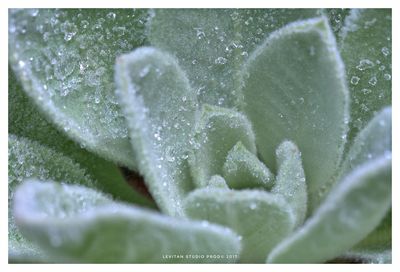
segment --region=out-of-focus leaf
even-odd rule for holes
[[[345,25],[342,29],[339,42],[341,45],[340,52],[346,65],[346,73],[352,102],[351,107],[351,119],[349,135],[349,142],[354,139],[360,130],[366,125],[376,112],[382,109],[383,107],[391,104],[391,91],[392,87],[391,80],[391,53],[392,49],[391,45],[392,37],[391,24],[392,18],[390,9],[353,9],[345,21]]]
[[[144,176],[149,189],[161,210],[170,215],[183,216],[182,200],[184,196],[191,188],[191,178],[187,163],[188,152],[190,148],[190,141],[193,135],[193,130],[197,108],[196,96],[190,87],[186,76],[172,56],[156,49],[148,47],[142,47],[129,54],[119,57],[116,64],[116,80],[118,88],[118,97],[126,117],[132,141],[132,148],[141,159],[138,163],[139,170]]]
[[[295,218],[295,226],[301,225],[305,219],[307,211],[307,189],[304,171],[302,165],[301,154],[296,145],[289,141],[285,141],[280,144],[276,151],[277,163],[278,170],[275,185],[272,189],[273,193],[284,196],[293,210]]]
[[[344,66],[337,50],[335,39],[326,19],[322,18],[315,18],[290,24],[271,34],[264,42],[250,57],[243,70],[244,84],[244,110],[252,123],[256,138],[257,148],[263,160],[274,173],[276,171],[274,151],[283,140],[288,139],[294,142],[298,146],[302,153],[303,164],[307,179],[309,206],[309,213],[313,212],[324,197],[324,192],[328,190],[335,179],[334,175],[341,158],[346,139],[348,116],[348,91],[346,86]]]
[[[113,70],[116,56],[132,50],[136,47],[143,45],[145,39],[144,30],[148,15],[146,10],[121,9],[117,10],[94,9],[88,10],[67,9],[63,10],[53,9],[10,9],[9,14],[9,60],[23,86],[25,91],[56,126],[82,145],[105,158],[135,169],[134,155],[130,146],[127,129],[114,94],[115,88],[113,76]]]
[[[341,167],[341,175],[343,176],[351,171],[358,166],[368,161],[373,160],[381,156],[392,152],[392,111],[391,107],[386,107],[379,112],[366,126],[363,130],[361,130],[354,140]]]
[[[377,227],[391,206],[391,156],[383,156],[372,161],[370,161],[356,168],[339,183],[330,193],[324,202],[310,219],[299,229],[283,241],[272,251],[267,260],[270,263],[314,263],[325,262],[338,256],[352,247],[359,242]]]
[[[254,135],[249,121],[244,115],[234,110],[208,105],[203,105],[201,116],[196,124],[194,139],[193,153],[191,153],[189,160],[191,172],[195,183],[198,187],[205,187],[212,175],[222,174],[223,166],[229,151],[233,148],[235,144],[239,141],[252,153],[256,152]]]
[[[338,258],[339,262],[342,263],[347,261],[356,262],[354,263],[375,264],[391,264],[392,262],[392,251],[388,249],[386,250],[351,250],[347,252],[339,257]]]
[[[91,179],[96,180],[98,188],[104,192],[111,194],[114,198],[124,201],[136,203],[150,207],[155,207],[154,203],[135,192],[127,183],[118,167],[114,164],[103,159],[87,151],[71,140],[67,138],[52,125],[46,119],[23,91],[21,87],[16,80],[13,71],[9,69],[8,113],[9,133],[35,141],[69,157],[79,164],[90,175]]]
[[[193,221],[173,219],[147,210],[114,202],[99,192],[82,186],[61,184],[31,180],[26,182],[17,189],[14,204],[14,210],[18,226],[25,235],[43,247],[57,262],[136,263],[221,262],[232,262],[236,259],[227,259],[225,255],[238,254],[240,250],[240,242],[238,236],[227,228]],[[173,258],[174,255],[182,256],[191,255],[216,255],[221,254],[224,258]]]
[[[152,44],[174,54],[178,59],[180,64],[188,74],[188,78],[196,91],[199,99],[199,103],[205,103],[227,107],[236,106],[241,99],[240,92],[240,82],[238,73],[242,64],[256,47],[260,44],[268,34],[292,21],[314,17],[320,12],[316,9],[191,9],[183,11],[178,9],[159,9],[154,11],[151,21],[149,39]]]
[[[189,194],[186,200],[185,205],[188,216],[195,219],[201,219],[230,227],[232,229],[242,236],[243,247],[240,256],[240,262],[249,263],[259,263],[264,261],[266,256],[272,248],[293,230],[294,222],[294,218],[290,207],[283,197],[263,191],[251,190],[244,190],[238,191],[225,189],[209,188],[203,188],[196,190]]]
[[[43,146],[36,142],[10,134],[8,140],[8,222],[10,261],[13,262],[25,262],[25,261],[41,259],[47,257],[43,253],[22,236],[15,224],[14,216],[11,209],[11,204],[14,197],[14,193],[16,186],[20,184],[25,178],[34,177],[45,179],[52,179],[57,181],[72,180],[85,185],[94,187],[95,185],[84,170],[70,158],[63,155],[47,147]]]
[[[247,150],[241,142],[238,142],[229,152],[227,156],[224,164],[222,169],[224,177],[227,181],[228,186],[233,189],[255,188],[259,188],[270,189],[274,184],[274,176],[264,164],[258,160],[258,158],[254,154]]]

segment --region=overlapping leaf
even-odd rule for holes
[[[238,254],[240,250],[240,242],[237,235],[228,229],[218,226],[191,221],[175,219],[135,207],[113,202],[107,197],[100,193],[82,186],[61,184],[32,180],[23,184],[16,192],[14,210],[18,226],[24,234],[38,244],[58,262],[136,263],[218,262],[234,262],[235,258],[229,259],[224,256]],[[221,255],[221,258],[213,257],[196,258],[180,257],[189,255],[195,256],[202,255]]]
[[[243,71],[244,83],[244,109],[253,125],[256,136],[258,150],[264,162],[275,171],[275,164],[274,151],[283,140],[288,139],[294,142],[298,146],[302,153],[303,164],[307,179],[310,212],[316,208],[324,197],[324,191],[328,190],[333,182],[336,169],[341,159],[346,137],[348,117],[348,93],[345,80],[344,68],[336,47],[336,42],[327,22],[324,18],[316,18],[290,24],[270,35],[264,42],[250,57]],[[320,160],[323,153],[324,159]]]
[[[70,9],[66,10],[44,9],[14,9],[9,11],[9,60],[26,92],[56,126],[64,131],[72,138],[89,149],[108,159],[135,169],[134,155],[130,147],[127,129],[114,94],[115,88],[113,77],[113,69],[116,56],[130,51],[144,43],[144,25],[147,19],[147,10],[82,10]]]
[[[136,50],[130,54],[121,56],[117,61],[116,68],[116,80],[118,87],[118,96],[126,117],[132,141],[132,146],[137,155],[141,158],[138,165],[153,196],[161,209],[168,214],[183,216],[182,200],[186,192],[191,189],[191,180],[189,170],[186,161],[191,143],[197,107],[196,99],[185,75],[171,55],[147,46]]]

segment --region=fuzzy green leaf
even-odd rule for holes
[[[23,86],[25,91],[54,124],[72,138],[87,148],[108,159],[135,169],[134,155],[130,146],[127,129],[114,94],[115,88],[113,77],[113,69],[116,56],[129,51],[143,44],[145,38],[144,31],[144,26],[147,19],[147,10],[104,10],[99,9],[89,10],[68,9],[64,10],[50,9],[11,9],[9,13],[9,60]]]
[[[215,175],[211,177],[209,182],[208,183],[207,187],[218,188],[227,189],[229,188],[225,180],[222,176],[216,175]]]
[[[244,115],[234,110],[208,105],[203,105],[201,116],[196,125],[194,139],[194,148],[189,160],[191,172],[195,183],[198,187],[204,187],[212,176],[218,174],[222,174],[223,165],[229,152],[239,140],[250,152],[255,153],[256,151],[254,135],[249,121]]]
[[[178,59],[180,64],[188,73],[189,79],[198,96],[199,102],[228,107],[237,105],[240,98],[240,84],[238,73],[242,64],[255,47],[260,44],[268,34],[292,21],[316,16],[320,12],[316,9],[205,9],[191,9],[187,10],[173,9],[159,9],[155,11],[151,21],[149,38],[152,45],[165,50],[175,55]]]
[[[340,51],[346,66],[346,70],[349,88],[352,102],[351,109],[351,119],[349,135],[349,140],[353,140],[361,129],[366,125],[376,112],[382,109],[383,107],[391,104],[391,92],[392,94],[391,73],[392,68],[391,61],[391,42],[392,38],[391,23],[392,18],[390,9],[353,9],[347,18],[341,33],[341,47]]]
[[[42,246],[56,260],[60,262],[133,263],[220,262],[231,262],[236,260],[225,258],[225,254],[238,254],[240,250],[240,242],[238,236],[228,229],[218,226],[191,221],[174,219],[143,209],[114,202],[100,193],[82,186],[61,184],[31,180],[19,187],[16,193],[14,205],[14,210],[18,226],[25,235]],[[200,259],[178,258],[168,258],[168,256],[189,254],[209,255],[222,254],[224,258],[217,259],[208,258]]]
[[[366,126],[363,130],[361,130],[354,140],[353,143],[348,152],[346,158],[341,167],[342,176],[348,173],[359,165],[386,154],[391,153],[392,149],[392,111],[391,107],[386,107],[377,114],[374,117]]]
[[[188,195],[185,206],[188,215],[192,218],[205,220],[230,227],[232,229],[242,236],[242,240],[243,246],[240,257],[240,262],[249,263],[256,263],[263,262],[266,256],[273,247],[292,231],[294,220],[292,212],[289,206],[286,202],[283,197],[271,194],[267,192],[254,190],[246,190],[238,191],[226,189],[206,188],[202,188],[194,191]]]
[[[332,30],[335,35],[336,39],[340,39],[341,32],[343,27],[344,27],[346,18],[350,13],[351,9],[345,8],[327,8],[329,9],[324,9],[323,12],[327,17],[329,20],[330,25]]]
[[[247,150],[241,142],[238,142],[229,152],[227,156],[222,170],[224,177],[227,181],[228,186],[233,189],[255,188],[259,188],[270,189],[274,184],[274,176],[264,164],[258,160],[258,158],[254,154]]]
[[[79,183],[94,187],[95,185],[84,170],[70,158],[63,155],[47,147],[43,146],[36,142],[10,134],[8,140],[8,160],[9,164],[8,171],[8,206],[9,210],[8,217],[10,259],[11,262],[20,262],[45,258],[44,254],[21,235],[15,224],[14,216],[12,213],[11,206],[14,196],[15,189],[25,178],[34,177],[42,179],[51,179],[58,181],[74,180]]]
[[[118,88],[118,96],[127,120],[134,151],[142,159],[138,162],[139,170],[144,176],[147,184],[160,209],[171,215],[183,215],[182,200],[187,191],[191,190],[191,179],[186,159],[187,159],[194,126],[197,107],[194,93],[190,87],[187,78],[173,57],[154,48],[146,47],[138,49],[131,53],[118,58],[116,66],[116,80]]]
[[[384,156],[359,166],[341,181],[330,193],[324,202],[315,213],[303,226],[277,246],[268,257],[267,262],[272,263],[315,263],[324,262],[338,256],[352,247],[359,242],[378,225],[389,209],[391,204],[391,156]]]
[[[334,180],[333,176],[342,156],[347,131],[348,109],[348,93],[345,80],[344,67],[337,50],[335,39],[325,18],[316,18],[290,24],[270,35],[260,47],[250,57],[243,72],[244,82],[243,94],[245,99],[244,109],[254,128],[258,150],[264,162],[270,167],[272,171],[276,171],[274,151],[283,140],[287,139],[292,141],[298,146],[302,153],[303,164],[307,179],[309,203],[309,212],[313,211],[321,201],[324,191],[329,189]]]
[[[301,154],[296,145],[289,141],[285,141],[280,144],[276,151],[277,163],[278,171],[275,185],[272,189],[272,193],[275,193],[284,196],[289,204],[292,208],[295,216],[295,226],[301,225],[306,217],[307,209],[307,189],[304,171],[302,165]]]
[[[72,159],[85,169],[91,179],[97,181],[98,188],[102,191],[109,193],[116,199],[124,201],[136,203],[150,207],[155,207],[154,203],[135,192],[126,182],[119,168],[112,163],[98,157],[82,148],[76,143],[69,139],[61,132],[56,129],[42,114],[23,91],[16,79],[13,71],[9,68],[8,115],[9,133],[35,141],[56,151]]]

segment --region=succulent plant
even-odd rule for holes
[[[214,9],[96,10],[10,9],[9,18],[9,262],[181,263],[256,263],[391,262],[391,9]],[[151,199],[129,185],[120,170],[142,176]]]

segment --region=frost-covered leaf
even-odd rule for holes
[[[294,233],[283,241],[272,251],[266,262],[275,263],[317,263],[326,261],[334,258],[348,250],[365,237],[378,225],[389,209],[391,205],[391,156],[383,156],[372,161],[370,161],[356,168],[335,187],[332,190],[324,202],[309,220],[300,228]]]
[[[67,9],[63,10],[49,9],[11,9],[9,13],[9,60],[23,86],[25,91],[34,101],[54,124],[65,131],[69,136],[87,148],[106,158],[134,169],[135,167],[134,156],[129,142],[127,129],[114,94],[115,88],[113,76],[113,70],[116,56],[130,51],[144,43],[144,26],[147,19],[147,11],[123,9],[115,10],[94,9],[88,10]]]
[[[189,80],[196,91],[200,102],[215,105],[230,107],[238,104],[240,97],[240,83],[238,75],[239,68],[256,46],[260,44],[268,34],[290,22],[315,16],[320,12],[316,9],[189,9],[185,10],[177,9],[159,9],[155,11],[151,21],[149,38],[152,45],[172,53],[178,58],[180,64],[188,74]]]
[[[285,141],[280,144],[276,151],[277,165],[278,170],[275,185],[272,189],[272,193],[275,193],[284,196],[293,210],[295,218],[295,226],[301,225],[306,217],[307,209],[307,189],[304,171],[302,165],[301,154],[296,145],[289,141]]]
[[[222,169],[223,175],[226,180],[229,187],[233,189],[255,188],[259,188],[270,189],[274,184],[274,176],[270,171],[254,154],[247,150],[241,142],[238,142],[228,153],[227,157]]]
[[[24,261],[30,259],[45,258],[41,252],[21,235],[15,224],[14,217],[11,208],[11,204],[14,197],[14,190],[25,178],[34,177],[42,179],[51,179],[59,181],[73,180],[78,183],[84,184],[88,186],[95,186],[85,171],[76,163],[72,159],[61,154],[47,147],[43,146],[36,142],[10,134],[8,140],[8,208],[9,248],[11,261],[15,262]]]
[[[334,179],[333,176],[341,158],[347,131],[348,109],[348,92],[346,87],[344,67],[336,48],[336,41],[325,18],[315,18],[290,24],[271,34],[257,50],[250,56],[243,72],[244,80],[244,110],[252,123],[256,137],[257,148],[263,160],[274,173],[276,171],[274,151],[283,140],[289,139],[297,145],[302,153],[303,164],[307,179],[309,203],[309,212],[313,211],[318,205],[323,197],[323,192],[329,188]]]
[[[232,262],[236,260],[224,258],[217,259],[207,258],[202,259],[176,258],[169,258],[167,256],[192,254],[215,255],[238,254],[240,250],[240,244],[239,237],[229,229],[222,227],[193,221],[173,219],[144,209],[113,202],[107,197],[96,191],[82,186],[61,184],[30,180],[17,189],[14,204],[14,210],[18,226],[25,235],[39,244],[59,262],[131,263],[198,262]]]
[[[349,88],[352,102],[351,109],[351,119],[349,135],[349,140],[352,140],[362,128],[366,125],[376,112],[382,109],[383,107],[391,104],[391,92],[392,94],[391,74],[392,66],[391,61],[392,25],[391,9],[353,9],[347,18],[341,33],[341,55],[346,65],[346,70]]]
[[[196,190],[189,194],[186,200],[185,205],[188,216],[195,219],[201,219],[227,226],[237,232],[241,237],[243,247],[240,256],[240,262],[249,263],[258,263],[263,262],[271,249],[287,235],[292,231],[294,222],[293,214],[289,206],[286,202],[283,197],[263,191],[251,190],[244,190],[238,191],[226,189],[206,188]]]
[[[209,187],[216,188],[228,189],[229,188],[225,180],[222,176],[218,175],[215,175],[210,178],[210,179],[207,186]]]
[[[363,130],[361,130],[354,140],[348,152],[341,168],[342,176],[349,172],[358,166],[368,161],[373,160],[381,156],[392,152],[392,111],[391,107],[386,107],[376,114],[372,120],[367,124]]]
[[[196,124],[195,130],[193,151],[190,155],[189,161],[191,171],[195,184],[199,187],[205,187],[212,175],[222,174],[223,165],[229,152],[239,140],[252,153],[256,153],[255,140],[251,125],[246,116],[234,110],[230,109],[222,108],[205,104],[203,105],[201,115]]]
[[[190,86],[185,74],[180,68],[174,58],[168,54],[150,47],[143,47],[118,58],[116,66],[116,80],[118,88],[118,97],[126,117],[132,141],[132,146],[135,152],[141,159],[138,163],[139,170],[144,176],[149,189],[160,208],[165,212],[171,215],[183,215],[182,200],[186,192],[191,189],[191,179],[187,163],[187,159],[194,126],[197,107],[196,97]]]
[[[8,113],[8,129],[9,133],[35,141],[71,158],[81,166],[93,180],[97,181],[98,188],[104,192],[110,193],[116,199],[148,206],[154,207],[154,203],[135,192],[127,183],[118,167],[114,164],[103,159],[89,152],[82,148],[76,143],[66,137],[51,124],[47,120],[23,91],[19,83],[17,82],[13,71],[9,68]]]

